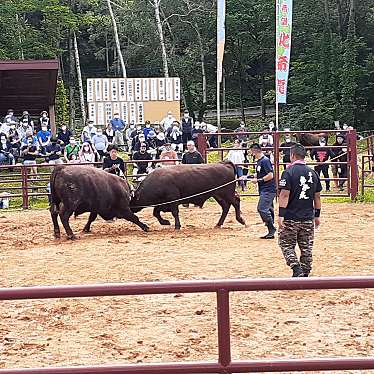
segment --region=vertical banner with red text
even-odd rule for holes
[[[292,20],[293,0],[277,0],[276,19],[276,102],[285,104],[287,101],[287,93],[289,70],[290,66],[291,48]]]

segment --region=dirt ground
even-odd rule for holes
[[[52,227],[48,211],[9,212],[0,214],[0,287],[120,282],[262,277],[289,277],[290,271],[285,264],[276,241],[261,241],[258,237],[265,231],[256,212],[255,201],[246,201],[241,206],[249,228],[238,225],[231,211],[223,229],[213,228],[219,217],[219,206],[211,202],[201,210],[197,208],[181,209],[182,229],[179,233],[168,227],[161,227],[151,216],[150,210],[139,213],[139,217],[151,225],[151,232],[143,233],[136,227],[124,221],[109,223],[100,220],[94,223],[92,234],[79,234],[79,240],[72,242],[63,238],[57,241],[52,238]],[[217,360],[217,344],[215,294],[198,294],[194,295],[173,295],[33,301],[0,302],[0,368],[131,363],[144,362],[204,360]],[[346,291],[315,291],[236,293],[231,296],[231,314],[233,359],[324,357],[345,356],[374,356],[374,290],[350,290]],[[323,204],[323,226],[318,230],[314,252],[313,276],[374,275],[374,205]],[[78,233],[83,227],[87,217],[83,216],[71,222]]]

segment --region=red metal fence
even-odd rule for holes
[[[362,155],[361,176],[361,194],[364,195],[365,193],[365,189],[367,189],[374,188],[374,184],[367,184],[366,180],[366,176],[371,173],[374,172],[372,169],[374,167],[374,163],[372,160],[373,155],[364,155],[363,157]]]
[[[287,148],[281,148],[281,140],[284,135],[318,134],[335,135],[338,133],[345,133],[346,137],[346,144],[342,146],[338,146],[328,145],[324,147],[318,146],[307,146],[307,150],[320,149],[328,149],[332,150],[336,148],[347,147],[347,162],[328,161],[322,164],[330,166],[343,164],[347,165],[347,178],[328,178],[329,181],[342,181],[347,182],[347,189],[345,194],[341,193],[328,194],[325,196],[334,197],[351,197],[352,201],[356,199],[359,188],[358,163],[357,158],[357,135],[356,130],[344,130],[340,131],[332,130],[318,130],[314,131],[299,131],[287,132],[283,131],[273,132],[254,132],[216,133],[217,137],[223,142],[223,140],[234,140],[237,136],[248,138],[248,142],[258,142],[258,138],[262,135],[267,134],[273,136],[273,145],[262,149],[273,152],[274,159],[274,167],[275,179],[278,183],[283,169],[287,165],[280,160],[280,151]],[[206,161],[208,161],[208,155],[216,152],[223,161],[225,153],[234,148],[225,147],[223,148],[208,148],[207,141],[212,134],[199,134],[199,149]],[[239,165],[246,167],[252,167],[255,165],[254,161]],[[316,162],[308,162],[308,166],[315,166],[321,164]],[[254,196],[254,194],[243,194],[243,196]],[[322,182],[327,179],[321,178]]]
[[[374,357],[349,358],[310,359],[246,361],[231,361],[230,323],[230,292],[269,291],[353,289],[374,288],[374,277],[366,277],[272,279],[254,279],[165,282],[71,286],[14,288],[0,289],[0,300],[19,300],[92,297],[137,295],[145,295],[187,293],[216,293],[217,300],[218,362],[199,362],[121,365],[111,366],[73,367],[22,369],[0,369],[0,374],[89,374],[136,374],[161,374],[234,373],[299,371],[332,370],[355,370],[374,369]]]

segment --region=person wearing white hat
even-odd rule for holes
[[[161,120],[160,125],[163,126],[165,132],[168,128],[172,126],[173,122],[177,121],[176,120],[176,119],[173,115],[171,111],[169,111],[166,116],[166,117]]]

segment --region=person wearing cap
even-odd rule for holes
[[[12,109],[8,109],[7,114],[4,118],[3,121],[3,123],[7,123],[10,124],[10,122],[14,122],[16,123],[18,122],[16,117],[14,115],[14,110]]]
[[[339,148],[334,148],[331,150],[332,154],[332,162],[339,162],[339,164],[332,164],[332,170],[333,178],[347,178],[348,173],[347,162],[348,158],[347,153],[347,145],[345,141],[345,135],[339,132],[336,136],[336,141],[334,144],[334,146]],[[334,184],[336,189],[343,191],[344,189],[345,180],[334,180]]]
[[[156,159],[159,154],[158,151],[157,140],[156,133],[152,130],[150,131],[149,132],[147,138],[147,142],[149,146],[149,153],[152,155],[153,159]]]
[[[171,144],[170,142],[166,142],[164,145],[164,148],[159,157],[163,162],[161,163],[162,167],[165,167],[174,165],[178,164],[178,161],[176,161],[178,158],[177,152],[176,151],[172,149]]]
[[[71,136],[69,139],[69,144],[65,147],[64,152],[64,157],[67,162],[68,162],[72,159],[72,155],[74,155],[76,160],[77,158],[78,160],[79,150],[79,145],[78,145],[74,136]]]
[[[31,118],[28,111],[23,111],[22,115],[19,121],[20,123],[25,122],[27,122],[28,126],[32,128],[34,131],[34,123]]]
[[[132,147],[133,153],[134,153],[140,150],[140,148],[141,144],[145,144],[147,151],[149,150],[149,145],[147,140],[146,139],[144,134],[142,133],[140,133],[134,140]]]
[[[182,159],[182,164],[203,164],[204,160],[201,154],[196,148],[194,142],[191,140],[187,142],[187,149],[185,153],[183,154]]]
[[[81,141],[92,141],[93,136],[96,135],[97,131],[97,129],[94,125],[94,121],[92,120],[88,120],[88,124],[83,128],[82,133],[82,135],[85,131],[87,138],[87,139]]]
[[[39,132],[43,126],[43,125],[47,127],[47,131],[50,127],[50,120],[48,116],[48,112],[46,111],[42,111],[41,113],[41,117],[39,119],[39,123],[36,130],[34,131]]]
[[[182,135],[182,139],[183,145],[186,145],[188,141],[192,140],[192,130],[194,123],[192,117],[190,117],[189,112],[190,111],[186,110],[184,111],[184,115],[181,121]]]
[[[261,237],[261,239],[274,239],[276,231],[274,224],[274,201],[276,194],[276,186],[274,178],[274,170],[271,161],[264,154],[259,143],[255,143],[250,146],[251,152],[256,161],[256,177],[250,180],[253,184],[257,184],[260,197],[258,203],[257,210],[261,218],[268,230],[267,234]]]
[[[134,153],[132,157],[133,161],[144,161],[142,162],[135,162],[134,164],[133,175],[146,174],[147,174],[151,171],[152,167],[152,163],[151,162],[147,162],[145,161],[150,161],[152,160],[152,156],[147,152],[147,144],[142,142],[139,146],[139,150]]]
[[[293,271],[293,277],[308,277],[312,269],[312,254],[314,238],[314,229],[320,227],[321,200],[320,193],[322,189],[320,179],[316,172],[305,164],[306,149],[300,144],[296,144],[291,149],[290,155],[291,163],[282,174],[279,184],[280,193],[279,198],[279,216],[278,220],[279,238],[279,245],[287,264]],[[302,255],[298,259],[295,249],[298,243]]]
[[[314,168],[319,177],[321,173],[325,179],[326,187],[326,191],[330,191],[329,167],[329,164],[326,164],[332,157],[331,149],[327,147],[326,135],[321,135],[319,138],[319,144],[320,148],[316,148],[312,150],[311,155],[312,160],[315,160],[318,164]]]
[[[62,153],[62,148],[60,144],[58,144],[58,138],[56,137],[52,137],[51,139],[51,143],[47,145],[45,150],[46,152],[45,154],[49,164],[54,164],[54,165],[63,163],[62,157],[63,151]]]
[[[144,126],[143,132],[145,136],[146,141],[148,139],[148,135],[150,131],[153,131],[154,133],[154,129],[151,126],[151,125],[150,121],[146,121],[145,124],[145,128]]]
[[[108,156],[104,158],[103,165],[103,170],[104,170],[112,174],[122,177],[126,174],[125,169],[125,164],[122,158],[118,157],[118,147],[115,145],[109,145],[108,147],[108,151],[109,155]]]
[[[160,122],[160,125],[163,127],[164,131],[168,131],[166,130],[172,126],[172,125],[176,120],[176,119],[173,115],[171,111],[169,111],[166,116],[167,117],[163,118]]]
[[[286,168],[286,166],[291,163],[290,156],[290,150],[292,146],[296,144],[296,143],[292,141],[291,133],[289,128],[287,128],[285,129],[286,135],[285,133],[285,138],[284,142],[280,145],[280,151],[283,155],[283,161],[284,165],[283,166],[285,170]]]

